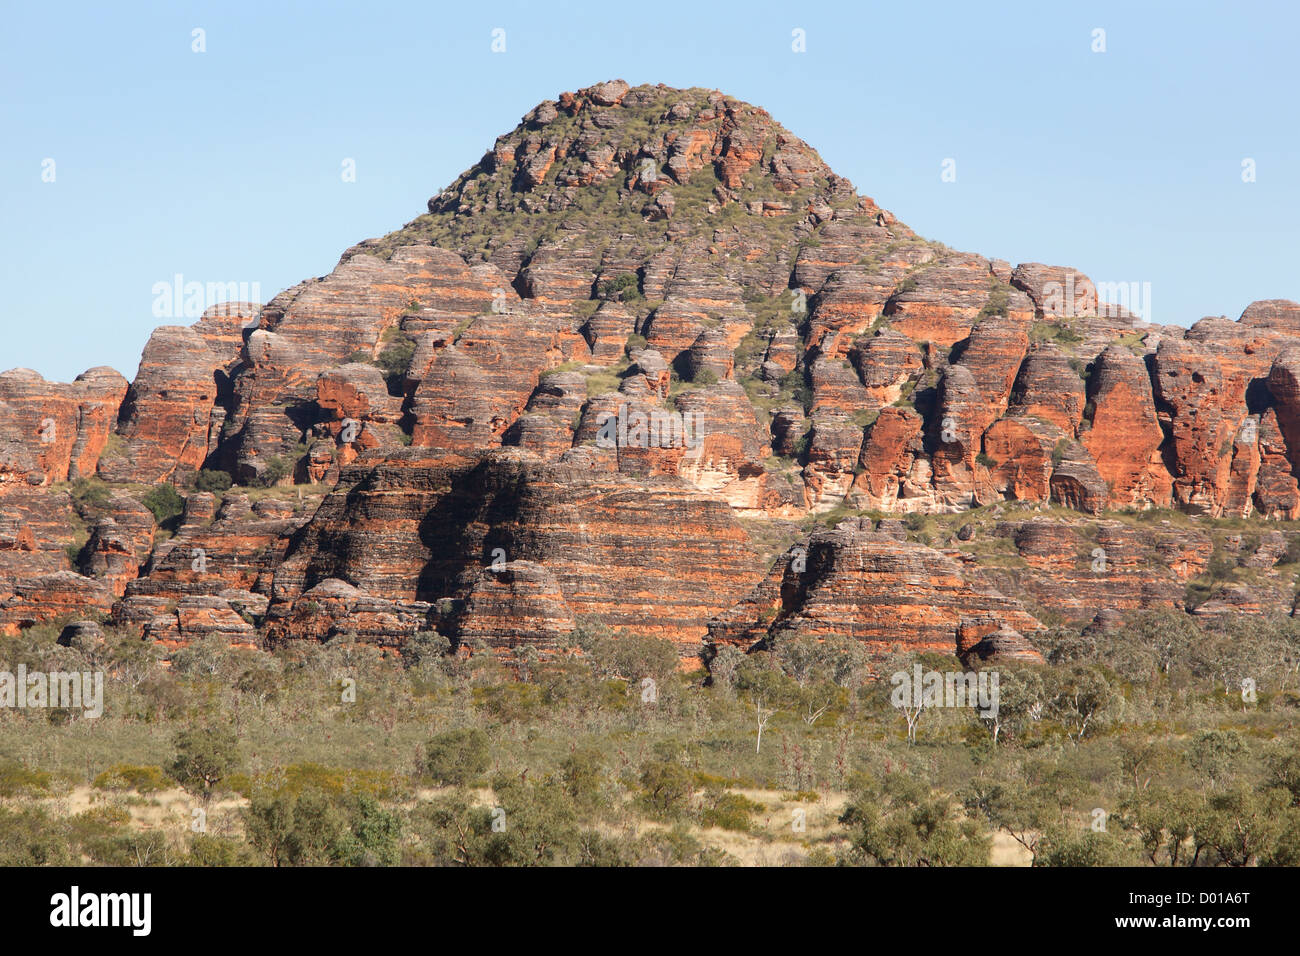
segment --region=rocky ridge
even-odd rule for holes
[[[901,644],[981,660],[1032,656],[1035,630],[1158,606],[1202,614],[1292,612],[1300,537],[1300,304],[1279,299],[1252,303],[1237,321],[1208,317],[1188,327],[1151,325],[1099,298],[1094,282],[1075,269],[986,258],[924,239],[828,168],[811,148],[758,108],[715,92],[610,81],[541,103],[402,229],[348,248],[333,271],[260,302],[215,306],[192,326],[162,326],[149,339],[133,382],[100,367],[64,386],[22,368],[0,374],[0,631],[102,615],[172,648],[205,638],[257,645],[346,634],[387,651],[434,629],[463,651],[568,650],[585,621],[667,637],[693,658],[701,644],[763,647],[792,634],[851,636],[882,656]],[[168,514],[161,488],[177,488],[185,502]]]

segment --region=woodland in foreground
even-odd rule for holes
[[[3,669],[105,671],[104,716],[93,720],[71,711],[0,709],[0,864],[9,865],[1090,865],[1239,866],[1300,864],[1300,624],[1290,618],[1223,618],[1205,625],[1179,613],[1150,612],[1117,630],[1080,634],[1060,628],[1037,636],[1049,665],[1000,666],[998,720],[983,719],[969,708],[928,708],[914,716],[915,742],[909,742],[907,716],[891,705],[889,674],[921,662],[926,669],[954,670],[951,657],[901,655],[872,670],[860,644],[799,638],[747,656],[727,649],[704,670],[681,672],[675,645],[582,622],[579,654],[541,661],[526,649],[503,661],[489,653],[449,655],[446,639],[430,631],[390,658],[345,636],[323,644],[292,642],[271,652],[201,643],[175,653],[165,669],[157,647],[106,628],[105,642],[63,648],[57,625],[37,627],[5,643]]]

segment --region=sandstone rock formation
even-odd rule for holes
[[[100,367],[61,385],[23,368],[0,373],[0,631],[103,618],[176,649],[205,636],[250,645],[345,635],[386,650],[435,630],[459,647],[560,654],[588,622],[671,638],[691,658],[704,638],[752,650],[795,634],[849,636],[881,658],[898,646],[957,654],[973,666],[1039,659],[1032,635],[1048,620],[1079,626],[1148,608],[1181,608],[1201,614],[1291,612],[1300,499],[1300,304],[1275,298],[1250,304],[1237,321],[1210,316],[1187,328],[1153,326],[1098,295],[1098,286],[1075,268],[991,259],[924,239],[840,176],[764,111],[718,92],[610,81],[542,102],[401,230],[347,248],[334,269],[261,303],[227,303],[150,336],[133,382]],[[1272,522],[1250,548],[1232,522]],[[185,500],[176,511],[162,484]]]
[[[1042,626],[1016,602],[978,581],[969,581],[957,563],[932,549],[877,533],[870,525],[851,520],[830,531],[819,533],[799,549],[801,561],[782,561],[747,600],[709,626],[712,641],[750,647],[755,639],[780,641],[782,633],[845,637],[864,642],[879,659],[896,649],[954,652],[961,636],[973,641],[1005,626],[1038,630]]]
[[[46,485],[92,475],[113,431],[127,386],[121,375],[109,368],[98,367],[81,374],[72,384],[48,383],[37,373],[27,369],[13,369],[0,374],[0,495],[14,485]]]

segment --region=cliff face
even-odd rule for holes
[[[362,459],[344,471],[339,486],[297,536],[274,576],[269,616],[275,637],[303,636],[292,611],[324,581],[344,581],[378,598],[427,604],[427,625],[457,638],[492,634],[494,643],[509,643],[512,602],[519,602],[521,640],[558,628],[571,631],[574,617],[597,616],[611,627],[630,627],[683,643],[683,654],[694,653],[708,621],[757,583],[759,562],[730,507],[676,479],[633,479],[596,466],[579,450],[551,463],[530,452],[508,448],[473,459],[429,457],[413,448],[380,462]],[[541,616],[546,623],[525,623]]]
[[[689,657],[703,638],[752,648],[793,633],[851,635],[883,654],[897,644],[985,657],[1028,655],[1043,620],[1086,623],[1100,613],[1151,607],[1291,611],[1300,496],[1300,304],[1276,299],[1251,304],[1238,321],[1207,317],[1188,329],[1149,325],[1101,299],[1089,277],[1067,267],[989,259],[924,239],[828,168],[813,150],[761,110],[717,92],[609,82],[541,103],[404,228],[345,250],[334,271],[259,302],[211,308],[193,327],[161,327],[149,338],[134,382],[100,367],[63,386],[22,368],[0,374],[0,630],[101,613],[173,647],[211,635],[246,644],[349,633],[386,648],[433,628],[465,646],[565,648],[584,619],[673,639]],[[180,515],[141,505],[157,485],[172,485],[188,498]],[[237,484],[226,492],[207,473],[219,471]]]

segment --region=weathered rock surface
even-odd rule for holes
[[[139,369],[121,407],[117,432],[126,444],[120,454],[106,456],[99,461],[99,472],[107,481],[152,483],[165,480],[180,483],[191,477],[205,463],[211,443],[212,412],[217,398],[216,373],[222,362],[199,333],[188,327],[165,326],[155,330],[144,350]]]
[[[22,628],[88,613],[106,614],[111,609],[113,597],[110,590],[100,582],[71,571],[60,571],[19,581],[12,589],[0,593],[0,635],[16,635]]]
[[[1150,378],[1141,360],[1125,347],[1113,344],[1097,359],[1089,385],[1090,401],[1093,411],[1089,427],[1081,439],[1097,464],[1098,471],[1111,489],[1111,503],[1117,507],[1145,507],[1151,504],[1165,506],[1170,500],[1172,479],[1165,467],[1161,451],[1165,438],[1157,416]]]
[[[1066,436],[1074,436],[1078,432],[1087,400],[1084,382],[1071,365],[1068,357],[1055,345],[1045,344],[1032,348],[1019,369],[1009,400],[1010,414],[1039,419],[1055,426]]]
[[[1185,582],[1203,572],[1212,552],[1212,542],[1206,533],[1180,531],[1162,524],[1150,529],[1137,529],[1111,520],[1083,527],[1040,518],[1034,520],[1001,522],[993,531],[994,537],[1009,539],[1026,565],[1020,568],[990,568],[985,571],[990,579],[1025,596],[1028,601],[1080,626],[1107,609],[1128,612],[1141,609],[1180,607],[1184,598]]]
[[[1012,628],[1002,628],[982,638],[962,656],[967,666],[978,665],[992,665],[1016,663],[1040,664],[1044,662],[1043,656],[1024,635]]]
[[[851,638],[864,642],[879,659],[898,649],[957,652],[960,631],[969,639],[982,629],[981,637],[1007,626],[1023,630],[1037,630],[1042,626],[1015,601],[980,583],[969,582],[958,564],[937,551],[909,542],[901,542],[850,522],[812,537],[801,562],[783,561],[779,579],[772,573],[745,602],[710,625],[710,640],[748,647],[760,626],[767,640],[779,641],[781,635],[790,633]],[[748,618],[753,609],[772,617],[770,625],[761,626],[761,617]]]
[[[554,577],[573,616],[594,615],[613,628],[632,627],[692,646],[705,634],[705,621],[750,588],[760,573],[746,536],[727,505],[696,491],[677,478],[634,479],[610,473],[593,472],[576,463],[547,463],[520,449],[502,449],[477,462],[429,456],[417,448],[377,463],[363,457],[344,471],[338,490],[324,501],[276,572],[270,617],[278,623],[321,581],[332,578],[393,599],[435,602],[468,599],[464,571],[490,565],[498,548],[508,562],[532,562]],[[474,574],[468,589],[486,586]]]
[[[1232,460],[1233,439],[1239,423],[1231,406],[1226,407],[1224,375],[1217,360],[1188,342],[1165,340],[1158,346],[1153,365],[1153,392],[1156,399],[1168,412],[1172,439],[1166,447],[1172,459],[1173,495],[1176,502],[1185,509],[1217,516],[1222,513],[1225,489]]]
[[[127,391],[127,384],[119,373],[103,366],[84,372],[71,384],[48,382],[36,372],[26,369],[13,369],[0,374],[0,495],[14,486],[46,485],[93,475],[117,420],[118,409]]]
[[[918,341],[928,341],[944,347],[950,347],[970,335],[977,317],[990,299],[990,269],[988,261],[981,257],[960,255],[946,257],[932,267],[919,268],[909,276],[910,280],[890,298],[885,310],[893,328]]]
[[[1096,316],[1098,303],[1095,285],[1087,276],[1069,268],[1044,265],[1040,263],[1024,263],[1014,269],[1010,278],[1011,283],[1026,293],[1033,302],[1037,314],[1041,317],[1061,317]]]
[[[219,602],[205,600],[216,597],[230,605],[230,592],[269,597],[273,576],[295,532],[308,518],[315,501],[306,502],[300,512],[295,501],[267,498],[252,503],[246,495],[230,492],[217,508],[214,496],[205,493],[190,496],[181,524],[174,535],[154,551],[141,577],[127,583],[121,600],[112,608],[115,623],[148,627],[167,635],[166,641],[178,647],[200,638],[213,627],[242,641],[255,629],[237,626]],[[195,615],[179,614],[186,598],[205,599],[190,605]],[[244,609],[254,609],[259,601],[242,601]],[[259,624],[261,614],[249,614]],[[226,623],[218,628],[218,618]]]
[[[465,597],[453,625],[456,638],[466,644],[482,643],[491,649],[510,649],[524,645],[551,652],[572,646],[575,620],[557,579],[546,567],[535,562],[519,560],[489,566],[481,571]]]
[[[99,367],[64,385],[19,368],[0,374],[0,631],[104,615],[174,649],[208,636],[247,646],[345,635],[390,650],[431,629],[460,645],[559,654],[584,618],[673,639],[689,657],[705,634],[748,649],[795,634],[855,636],[881,657],[897,645],[959,654],[973,666],[1038,659],[1032,637],[1040,619],[1083,625],[1146,608],[1194,608],[1199,615],[1292,611],[1300,480],[1300,303],[1276,299],[1251,303],[1237,321],[1208,316],[1186,329],[1147,324],[1073,268],[991,259],[924,239],[837,174],[764,111],[718,92],[610,81],[542,102],[404,228],[346,249],[334,270],[260,303],[224,302],[189,327],[162,326],[148,339],[134,382]],[[789,541],[795,522],[826,522],[828,512],[851,517],[772,563],[751,542]],[[170,483],[186,501],[180,517],[151,485]],[[1223,523],[1267,520],[1276,534],[1243,534]]]
[[[92,528],[87,542],[80,552],[79,570],[87,575],[104,581],[116,597],[122,597],[129,583],[136,579],[142,566],[147,562],[154,545],[155,521],[153,514],[135,499],[119,494],[111,500],[111,514],[100,518]]]
[[[855,482],[863,507],[889,511],[930,511],[935,503],[930,460],[924,453],[923,431],[924,423],[922,416],[913,408],[890,406],[883,409],[867,431],[859,460],[859,474]]]

